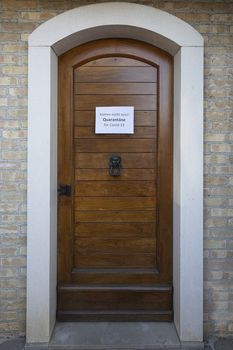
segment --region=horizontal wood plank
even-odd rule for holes
[[[157,94],[157,83],[75,83],[74,86],[74,93],[78,95],[83,95],[91,93],[92,94],[109,95],[113,94],[120,95],[140,94],[147,95],[147,94],[152,95]]]
[[[134,124],[136,127],[139,126],[156,126],[157,122],[157,111],[135,111],[134,114]],[[75,111],[74,114],[74,122],[76,126],[94,126],[95,124],[95,111],[93,110],[91,111]]]
[[[90,126],[86,127],[76,126],[74,130],[74,137],[77,138],[112,138],[110,139],[119,138],[156,138],[157,136],[157,129],[154,127],[135,127],[134,132],[134,134],[115,134],[117,135],[111,134],[95,134],[95,128],[94,126],[90,127]]]
[[[75,238],[90,238],[97,237],[95,238],[108,237],[120,237],[124,238],[133,237],[140,237],[142,238],[155,237],[155,223],[97,223],[76,223],[75,228]]]
[[[83,211],[77,211],[76,209],[75,214],[75,221],[76,223],[81,222],[87,222],[92,223],[90,222],[96,223],[94,222],[107,223],[121,223],[125,222],[132,223],[143,223],[154,222],[156,219],[156,211],[154,210],[129,211],[107,211],[99,210],[89,211],[91,210]]]
[[[151,152],[149,153],[155,152],[156,148],[156,143],[154,139],[76,139],[75,144],[76,152],[97,152],[95,153],[104,152],[112,152],[118,154],[121,152],[131,152],[135,153],[139,152],[143,153],[144,152]]]
[[[141,153],[118,153],[122,159],[122,166],[123,170],[126,169],[154,169],[156,162],[156,157],[155,153],[145,153],[139,152]],[[75,155],[75,167],[82,169],[104,169],[109,168],[109,159],[112,155],[112,153],[81,153],[77,152]]]
[[[102,253],[112,253],[121,255],[122,254],[128,254],[129,260],[131,255],[140,252],[143,254],[149,253],[154,254],[156,248],[155,239],[151,238],[106,238],[108,239],[100,238],[102,239],[96,238],[78,238],[75,243],[76,255],[86,255],[97,252],[97,254]]]
[[[154,210],[156,203],[155,197],[76,197],[74,201],[75,209],[80,211],[85,210],[122,210]]]
[[[74,289],[60,291],[59,303],[61,303],[60,309],[75,310],[81,309],[94,310],[123,310],[146,310],[168,310],[172,308],[171,291],[152,292],[154,290],[142,290],[135,288],[135,291],[132,290],[128,291],[125,289],[113,291],[115,289],[110,290],[98,289],[78,291]]]
[[[139,110],[153,110],[153,111],[157,110],[157,95],[118,95],[74,95],[74,110],[95,110],[96,107],[106,106],[134,106],[134,109]]]
[[[80,180],[84,180],[89,181],[87,180],[97,181],[101,180],[112,181],[117,181],[138,180],[143,180],[141,181],[148,180],[155,181],[155,169],[121,169],[121,175],[118,177],[114,177],[109,175],[109,169],[76,169],[75,172],[75,179],[76,181]],[[77,166],[79,165],[78,163]]]
[[[57,310],[57,320],[60,322],[81,322],[87,321],[98,322],[102,321],[107,322],[117,321],[120,322],[124,321],[131,322],[139,321],[138,322],[173,322],[173,314],[172,310],[166,311],[133,311],[90,311],[91,310],[86,311],[80,310],[82,311],[63,311]]]
[[[74,81],[77,82],[137,82],[151,82],[153,83],[157,81],[157,72],[156,68],[152,67],[94,67],[90,68],[88,67],[82,66],[75,69],[74,76]]]
[[[128,256],[127,254],[121,255],[117,253],[117,255],[113,254],[99,254],[95,253],[93,256],[90,252],[88,255],[84,254],[84,255],[79,254],[75,255],[75,267],[80,268],[125,268],[156,268],[156,263],[154,254],[136,254]]]
[[[117,196],[121,197],[130,196],[136,196],[134,197],[140,196],[149,197],[155,195],[155,183],[151,181],[113,181],[115,182],[109,181],[79,181],[75,186],[75,195],[78,196],[111,196]]]

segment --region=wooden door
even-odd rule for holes
[[[159,49],[144,43],[125,39],[107,39],[88,43],[73,49],[59,58],[59,184],[71,186],[71,193],[66,195],[59,194],[58,281],[58,303],[57,312],[59,320],[152,320],[165,321],[172,320],[172,130],[172,76],[173,64],[171,56]],[[95,134],[95,109],[99,106],[135,106],[135,132],[131,135]],[[109,158],[113,155],[119,155],[122,160],[121,176],[114,177],[109,174]]]

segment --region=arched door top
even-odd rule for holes
[[[76,46],[77,46],[90,40],[89,37],[93,40],[103,38],[117,37],[122,38],[126,37],[144,41],[154,45],[174,55],[178,51],[180,47],[203,46],[203,38],[192,26],[178,18],[168,13],[152,7],[136,4],[117,2],[115,3],[105,3],[82,6],[65,12],[47,21],[38,27],[29,37],[29,46],[51,46],[58,56]]]

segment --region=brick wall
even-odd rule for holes
[[[196,28],[205,37],[205,115],[204,119],[205,137],[205,282],[204,296],[205,322],[205,337],[220,336],[231,336],[233,329],[233,191],[233,87],[233,0],[218,1],[212,0],[194,1],[163,1],[151,0],[133,1],[129,1],[153,6],[169,12],[186,21]],[[27,148],[27,37],[39,24],[64,11],[78,6],[99,1],[51,0],[0,0],[0,41],[2,55],[0,57],[0,140],[1,144],[0,159],[0,257],[1,261],[0,280],[0,336],[12,336],[25,334],[25,311],[26,241],[26,176],[27,164],[26,160]]]

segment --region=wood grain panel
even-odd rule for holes
[[[105,106],[134,106],[135,110],[157,110],[157,95],[74,95],[74,106],[75,110],[95,110],[96,107]]]
[[[171,291],[162,291],[165,293],[157,292],[153,292],[152,286],[151,289],[134,291],[132,289],[128,290],[127,289],[121,290],[109,290],[93,288],[93,290],[86,288],[82,291],[78,290],[74,293],[75,289],[65,290],[61,293],[61,297],[64,298],[63,302],[60,300],[65,309],[70,310],[84,309],[93,310],[101,309],[110,310],[124,310],[129,309],[146,310],[151,310],[155,309],[160,310],[169,310],[171,306]]]
[[[76,181],[80,180],[84,180],[88,181],[89,180],[96,181],[100,180],[113,181],[121,181],[136,180],[140,179],[141,181],[144,180],[151,180],[155,181],[155,169],[121,169],[121,175],[117,178],[109,175],[109,169],[76,169],[75,174],[75,179]],[[76,165],[79,166],[79,164]]]
[[[79,181],[75,186],[75,196],[117,196],[121,197],[130,196],[151,196],[155,195],[155,184],[150,181],[118,181],[111,182],[113,181]]]
[[[82,95],[89,94],[91,90],[91,94],[109,95],[113,94],[120,95],[142,94],[142,91],[144,95],[150,94],[148,95],[153,95],[157,94],[157,84],[155,83],[75,83],[74,86],[74,93],[78,95]]]
[[[100,82],[102,83],[107,82],[113,83],[114,82],[150,82],[155,83],[157,80],[157,72],[156,68],[152,67],[92,67],[92,68],[81,66],[75,70],[74,75],[74,82]]]
[[[130,285],[134,284],[137,288],[141,285],[150,284],[152,285],[158,282],[161,283],[166,283],[166,280],[162,280],[162,278],[158,276],[158,270],[153,268],[133,269],[128,269],[124,271],[121,269],[105,269],[105,271],[102,271],[99,269],[92,270],[84,269],[84,271],[79,271],[82,269],[75,269],[75,267],[72,271],[72,283],[77,284],[95,284],[99,285],[104,284],[114,285],[119,284],[123,286],[127,284]]]
[[[134,152],[132,153],[141,152],[155,152],[156,148],[156,143],[154,139],[110,139],[104,138],[106,139],[76,139],[75,141],[76,151],[79,152],[98,152],[96,153],[103,152],[112,152],[116,153],[123,152]]]
[[[137,238],[139,239],[133,238],[107,238],[109,239],[101,238],[103,239],[95,238],[80,238],[76,240],[75,245],[78,254],[87,255],[95,252],[98,254],[103,253],[124,254],[128,254],[129,256],[138,252],[142,252],[143,254],[147,253],[151,253],[151,254],[155,253],[155,249],[156,247],[154,238]]]
[[[138,254],[130,255],[126,254],[122,255],[118,254],[116,255],[112,253],[110,254],[97,254],[91,255],[91,253],[88,253],[88,256],[84,254],[85,255],[78,254],[76,255],[75,266],[78,268],[94,268],[92,267],[101,268],[143,268],[154,268],[156,265],[155,258],[154,254],[142,254],[141,252]]]
[[[59,196],[58,282],[58,314],[68,320],[74,319],[121,320],[171,320],[172,316],[171,215],[171,187],[172,123],[171,114],[172,60],[168,54],[147,44],[125,39],[106,39],[88,43],[72,50],[59,57],[59,183],[72,185],[72,193],[70,197]],[[95,121],[95,107],[100,106],[125,106],[135,106],[135,132],[131,135],[96,135],[94,131]],[[109,175],[109,157],[118,154],[122,159],[121,175],[116,178]]]
[[[76,126],[74,130],[74,137],[77,138],[113,138],[111,139],[118,138],[155,138],[156,136],[157,129],[154,127],[135,127],[134,132],[134,134],[128,134],[130,135],[123,134],[119,134],[115,135],[111,134],[95,134],[95,128],[94,126],[86,127]]]
[[[86,210],[88,211],[76,211],[75,214],[75,221],[76,223],[81,222],[99,222],[104,223],[102,222],[111,223],[131,223],[131,222],[135,223],[154,222],[156,217],[156,211],[154,210],[129,211],[121,211],[117,210],[109,211],[98,210],[94,211]]]
[[[96,237],[100,238],[101,237],[110,237],[114,238],[119,237],[123,238],[134,237],[148,238],[149,237],[155,237],[155,224],[153,223],[96,223],[77,223],[75,229],[75,238],[85,237],[90,237],[91,238]]]
[[[151,321],[156,322],[171,322],[173,319],[173,313],[171,310],[163,311],[165,310],[159,311],[155,310],[151,311],[151,310],[147,311],[143,310],[144,311],[137,311],[133,310],[127,311],[124,310],[120,311],[100,311],[102,310],[92,311],[88,310],[88,311],[83,310],[79,311],[66,311],[68,310],[61,311],[60,308],[57,314],[57,320],[63,322],[69,321],[70,322],[91,321],[95,322],[102,321],[109,322],[114,321],[123,322],[121,321],[136,322],[134,321],[143,322],[147,322]]]
[[[80,197],[76,197],[74,203],[76,210],[123,210],[151,210],[155,209],[156,202],[155,197]]]
[[[135,111],[134,122],[136,127],[139,126],[156,126],[157,124],[157,112],[153,111]],[[76,126],[92,126],[92,128],[95,124],[95,111],[75,111],[74,114],[74,122]]]
[[[85,168],[86,169],[101,169],[108,168],[109,159],[112,155],[112,153],[75,153],[75,167],[81,169]],[[155,167],[156,156],[152,153],[143,153],[140,149],[140,153],[121,153],[123,169],[154,169]]]

